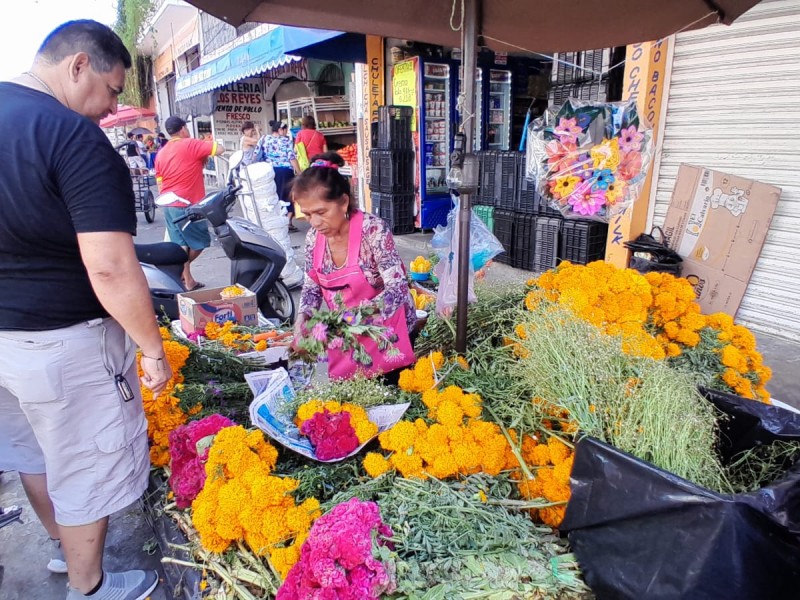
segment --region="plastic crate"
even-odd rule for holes
[[[515,210],[516,198],[516,190],[518,182],[520,167],[524,160],[524,155],[519,152],[498,152],[495,180],[495,189],[496,207],[508,210]]]
[[[535,245],[536,235],[536,215],[516,213],[516,217],[514,233],[512,257],[512,267],[530,271],[534,270],[535,257],[536,249]]]
[[[536,226],[535,241],[535,254],[533,266],[533,270],[537,272],[542,272],[556,267],[558,258],[560,230],[563,219],[552,217],[545,217],[537,216],[535,222]]]
[[[494,216],[495,208],[490,206],[483,206],[479,205],[477,206],[473,206],[472,209],[475,216],[480,219],[487,227],[490,231],[494,231]]]
[[[484,151],[478,153],[479,161],[479,190],[477,196],[479,204],[483,205],[492,206],[496,206],[496,180],[498,157],[499,151]]]
[[[599,222],[567,219],[563,222],[561,236],[559,258],[572,263],[584,265],[597,260],[602,260],[605,256],[606,244],[608,233],[608,224]]]
[[[412,131],[412,123],[414,112],[413,107],[389,105],[378,107],[378,138],[376,147],[380,149],[413,150]]]
[[[494,213],[494,223],[493,232],[498,241],[503,245],[505,252],[498,255],[493,259],[497,262],[512,265],[513,263],[513,245],[515,221],[518,215],[514,212],[501,209],[496,209]]]
[[[415,180],[414,165],[414,152],[410,150],[398,150],[374,149],[370,152],[370,188],[372,192],[402,194],[413,193]]]
[[[453,206],[451,198],[442,198],[440,199],[428,199],[422,202],[420,211],[421,227],[423,230],[432,229],[439,225],[446,226],[448,215]]]
[[[371,196],[373,213],[387,222],[393,234],[406,234],[415,232],[414,219],[415,194],[408,194],[395,194],[373,193]]]

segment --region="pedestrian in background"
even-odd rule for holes
[[[241,128],[242,135],[240,139],[240,149],[243,153],[241,164],[246,166],[255,161],[256,148],[260,137],[260,132],[257,126],[251,121],[246,121]]]
[[[144,600],[157,585],[159,576],[153,571],[104,572],[103,555],[109,515],[137,501],[147,487],[150,466],[146,423],[137,375],[136,345],[141,349],[142,384],[159,394],[172,376],[154,315],[148,286],[135,252],[132,237],[136,231],[135,203],[128,167],[97,124],[116,109],[132,59],[121,40],[108,26],[86,20],[66,22],[49,34],[37,52],[32,69],[11,82],[0,83],[0,124],[5,143],[0,146],[0,203],[4,217],[0,221],[0,431],[0,471],[17,470],[32,507],[57,548],[48,569],[68,573],[67,600]]]
[[[278,121],[269,121],[271,133],[261,137],[256,148],[256,161],[264,161],[272,164],[275,174],[275,183],[279,200],[288,203],[289,232],[299,231],[293,223],[295,208],[290,196],[291,183],[295,175],[299,174],[300,170],[296,158],[292,142],[282,131],[287,127]]]
[[[166,227],[171,241],[182,246],[189,256],[183,271],[183,282],[187,290],[195,290],[204,287],[203,283],[197,281],[192,275],[190,266],[210,244],[211,240],[207,222],[203,220],[187,223],[182,222],[177,224],[174,221],[184,216],[188,207],[200,202],[205,196],[203,169],[207,158],[223,154],[226,149],[215,141],[192,139],[184,120],[176,116],[170,116],[165,123],[165,128],[170,137],[169,144],[157,154],[155,163],[156,179],[161,194],[174,193],[175,201],[164,208]]]
[[[316,129],[316,123],[315,118],[311,115],[307,115],[302,118],[302,128],[295,138],[295,147],[302,143],[310,163],[312,157],[327,152],[328,148],[324,135]]]

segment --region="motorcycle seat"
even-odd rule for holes
[[[188,256],[181,246],[172,242],[162,242],[150,244],[135,244],[137,259],[141,262],[156,266],[183,265],[188,260]]]

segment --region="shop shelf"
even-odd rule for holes
[[[447,217],[453,205],[450,197],[438,199],[426,199],[421,204],[421,227],[423,230],[434,229],[437,225],[445,226],[447,223]]]
[[[376,147],[380,149],[413,150],[411,127],[414,112],[412,107],[390,105],[378,107],[378,143]]]
[[[561,226],[563,219],[552,217],[540,217],[536,217],[535,252],[533,270],[537,272],[542,272],[556,267],[559,249],[559,239]]]
[[[370,175],[370,187],[371,191],[383,193],[412,193],[414,189],[414,152],[410,150],[396,150],[374,149],[369,153],[371,170]]]
[[[602,260],[605,256],[605,252],[608,229],[608,224],[594,221],[574,220],[567,219],[563,222],[561,236],[559,258],[576,264],[584,265],[596,260]]]
[[[531,214],[526,214],[516,213],[514,235],[513,239],[512,264],[513,267],[529,271],[534,269],[536,246],[535,247],[536,235],[536,219],[538,218]]]
[[[490,231],[494,231],[494,214],[495,208],[490,206],[477,205],[472,207],[474,215],[481,219]]]
[[[372,212],[387,222],[394,235],[413,233],[415,229],[414,224],[414,214],[415,196],[413,193],[407,194],[395,194],[371,193],[372,207]]]
[[[500,209],[496,209],[494,213],[494,224],[493,233],[506,251],[496,256],[494,260],[497,262],[511,265],[513,262],[513,244],[515,220],[517,215],[512,211]]]

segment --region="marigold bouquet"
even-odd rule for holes
[[[369,368],[373,363],[372,357],[368,354],[359,340],[359,336],[366,337],[376,342],[380,351],[386,353],[387,357],[399,356],[399,351],[394,344],[398,338],[393,328],[382,326],[381,307],[374,303],[363,303],[356,307],[346,307],[340,294],[334,297],[334,306],[329,309],[317,309],[305,322],[306,334],[296,342],[296,347],[306,353],[311,360],[325,361],[329,350],[336,350],[344,353],[352,351],[354,362]]]
[[[393,534],[392,530],[383,523],[378,505],[373,502],[363,502],[355,497],[347,502],[340,503],[314,523],[301,550],[300,560],[293,566],[277,594],[277,600],[306,600],[335,598],[339,600],[378,600],[384,594],[391,594],[396,588],[394,565],[387,555],[388,540]],[[375,558],[375,554],[387,556],[383,560]]]
[[[213,414],[200,420],[187,423],[178,427],[169,434],[169,444],[171,474],[169,480],[170,486],[175,494],[176,505],[180,508],[188,508],[202,489],[206,479],[206,475],[204,467],[213,438],[221,430],[226,427],[231,427],[237,424],[220,414]]]
[[[540,193],[567,217],[589,218],[606,221],[625,210],[635,199],[648,168],[651,152],[651,131],[640,121],[635,102],[621,103],[580,102],[571,98],[558,111],[550,112],[533,123],[528,144],[528,175],[538,181]]]

